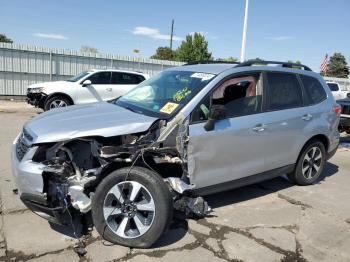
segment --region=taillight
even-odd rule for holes
[[[337,117],[340,117],[341,113],[341,106],[338,104],[337,104],[333,106],[333,112],[335,112]]]

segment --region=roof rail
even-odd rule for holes
[[[313,71],[307,66],[302,64],[286,62],[274,61],[256,60],[248,60],[248,61],[241,63],[240,63],[235,67],[240,67],[258,65],[265,65],[272,64],[281,65],[282,67],[291,68],[299,68],[308,71]]]
[[[183,65],[188,65],[205,64],[235,64],[239,65],[240,63],[241,62],[227,61],[217,61],[219,60],[214,61],[208,60],[210,61],[206,60],[208,61],[197,61],[189,62]]]

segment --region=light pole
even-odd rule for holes
[[[245,13],[244,18],[243,33],[242,40],[241,55],[240,62],[244,62],[245,61],[245,57],[246,41],[247,21],[248,23],[248,12],[249,0],[245,0]]]

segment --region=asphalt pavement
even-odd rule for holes
[[[311,186],[301,187],[293,185],[284,177],[274,179],[235,190],[209,196],[205,198],[214,211],[204,219],[175,221],[168,232],[150,249],[134,249],[113,245],[101,239],[94,229],[84,240],[87,254],[80,258],[74,250],[74,246],[77,242],[69,228],[53,227],[46,221],[29,211],[12,191],[15,187],[11,172],[10,159],[10,149],[12,142],[21,129],[24,123],[42,111],[20,102],[8,102],[0,101],[0,197],[1,201],[0,220],[0,261],[160,261],[192,262],[197,261],[350,261],[350,137],[342,134],[342,143],[336,154],[326,165],[322,179],[318,183]]]

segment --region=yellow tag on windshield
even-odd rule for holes
[[[168,114],[171,114],[179,105],[179,104],[171,102],[167,102],[160,110],[160,112]]]

